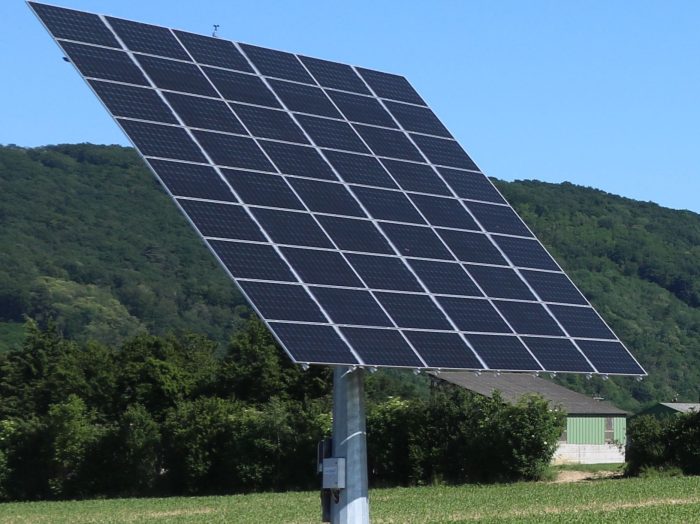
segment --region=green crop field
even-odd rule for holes
[[[524,483],[508,485],[379,489],[371,492],[372,521],[376,524],[403,523],[511,522],[550,523],[590,522],[679,523],[700,522],[700,476],[648,479],[612,479],[563,484],[551,483]],[[318,523],[319,505],[317,492],[303,492],[190,498],[98,500],[75,502],[13,503],[0,505],[0,522],[4,524],[26,524],[149,523],[159,522],[178,523]]]

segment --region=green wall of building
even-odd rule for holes
[[[569,416],[567,419],[567,429],[566,442],[573,444],[606,444],[606,418],[612,419],[612,431],[610,432],[614,441],[618,443],[625,444],[626,440],[626,418],[618,416],[616,417],[597,417]]]

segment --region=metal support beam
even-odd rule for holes
[[[364,370],[345,367],[335,367],[334,372],[333,409],[333,456],[346,458],[346,474],[345,489],[339,490],[337,502],[331,500],[331,524],[369,524],[368,482],[364,392]]]

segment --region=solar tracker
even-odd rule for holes
[[[66,55],[141,154],[151,170],[294,362],[326,365],[645,375],[643,369],[407,80],[398,75],[132,21],[30,2],[31,6]]]

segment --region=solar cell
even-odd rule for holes
[[[553,338],[523,337],[523,341],[539,361],[545,369],[552,370],[575,372],[593,372],[594,370],[587,361],[586,359],[570,340],[562,338]]]
[[[352,327],[344,327],[340,329],[367,366],[423,367],[422,363],[402,336],[399,331],[387,329],[357,328]]]
[[[128,120],[118,119],[119,123],[140,151],[146,156],[150,156],[204,163],[207,161],[195,143],[184,129],[179,127]]]
[[[270,79],[269,84],[285,105],[291,111],[305,113],[336,118],[342,118],[342,116],[325,94],[323,90],[312,86],[279,80],[274,79]]]
[[[334,242],[342,250],[382,254],[393,254],[393,250],[384,237],[373,223],[367,220],[354,219],[329,216],[319,216],[318,219]]]
[[[295,278],[286,262],[280,257],[272,246],[263,244],[212,240],[208,240],[209,245],[233,276],[237,278],[295,282]]]
[[[505,201],[487,178],[481,174],[468,171],[439,167],[438,170],[457,195],[462,198],[467,199],[501,203],[505,203]]]
[[[401,76],[372,70],[361,68],[357,68],[357,70],[378,97],[402,101],[416,104],[425,105],[425,103],[405,78]]]
[[[252,73],[253,70],[245,59],[232,42],[218,38],[210,37],[182,31],[174,30],[176,36],[196,62],[203,64]]]
[[[161,27],[107,16],[106,20],[129,50],[133,51],[183,60],[190,60],[189,56],[168,28]]]
[[[408,257],[430,258],[448,260],[453,258],[440,241],[439,237],[429,227],[418,227],[409,225],[390,223],[383,223],[382,228],[388,237],[396,247],[401,255]]]
[[[260,145],[270,157],[281,173],[321,179],[333,180],[337,180],[331,168],[314,148],[278,142],[264,141],[259,141]]]
[[[343,114],[347,120],[364,123],[388,127],[397,127],[390,115],[382,106],[377,99],[370,97],[337,91],[328,90],[327,94],[333,101]]]
[[[305,115],[298,115],[297,118],[302,127],[305,129],[316,145],[333,149],[339,149],[364,153],[370,153],[348,123],[340,121]]]
[[[440,229],[439,234],[444,240],[460,261],[501,265],[508,265],[498,251],[489,240],[487,236],[481,233]]]
[[[290,183],[310,210],[316,212],[363,217],[367,216],[365,214],[351,194],[342,184],[312,180],[297,178],[299,179],[290,179]]]
[[[321,86],[366,94],[371,94],[362,80],[349,65],[303,56],[298,56]]]
[[[267,171],[274,171],[273,167],[253,139],[215,132],[195,130],[193,133],[203,148],[217,165]]]
[[[431,329],[439,329],[450,330],[451,326],[445,316],[433,302],[428,295],[396,293],[392,292],[378,292],[374,294],[380,302],[385,308],[391,317],[399,327],[408,328]]]
[[[308,144],[308,141],[299,127],[286,112],[278,110],[232,103],[231,106],[253,136],[298,143]]]
[[[54,6],[29,2],[30,7],[34,10],[50,31],[57,38],[71,40],[117,48],[122,48],[110,30],[97,15]]]
[[[187,126],[217,131],[227,132],[239,134],[248,134],[238,119],[223,101],[195,96],[191,96],[178,93],[163,93],[170,104]]]
[[[177,124],[177,120],[170,110],[154,89],[146,88],[95,80],[89,80],[90,84],[102,101],[113,115],[117,116],[168,123]]]
[[[411,194],[410,198],[416,205],[428,222],[436,226],[455,228],[478,231],[479,227],[474,221],[458,200],[446,198],[423,195]]]
[[[386,105],[392,114],[405,130],[450,138],[453,138],[444,126],[429,108],[396,102],[387,101]]]
[[[469,298],[441,297],[438,300],[450,317],[460,330],[468,332],[476,332],[511,333],[511,331],[495,309],[487,300],[473,299]]]
[[[315,84],[313,80],[308,74],[295,55],[289,53],[255,46],[247,44],[241,44],[241,48],[251,61],[255,65],[262,75],[291,80],[304,83]]]
[[[423,358],[428,366],[437,368],[480,369],[484,367],[473,352],[458,334],[452,333],[421,331],[406,331],[405,334],[415,349]]]
[[[412,138],[431,163],[444,166],[466,169],[479,170],[476,165],[456,141],[453,140],[417,134],[411,134]]]
[[[411,272],[405,265],[401,259],[394,257],[379,256],[355,254],[348,254],[348,259],[354,268],[369,288],[378,289],[419,292],[423,290],[418,282]]]
[[[361,282],[339,252],[331,251],[281,247],[281,249],[285,257],[304,282],[311,284],[356,287],[363,287]]]
[[[504,370],[510,371],[513,370],[541,370],[541,367],[529,353],[524,345],[516,337],[510,336],[486,335],[466,335],[469,341],[477,352],[491,369]]]
[[[324,154],[331,164],[346,182],[360,184],[390,188],[398,188],[377,159],[373,157],[336,151],[325,151]]]
[[[480,171],[404,77],[111,17],[106,25],[97,15],[31,3],[32,7],[120,125],[290,355],[297,362],[354,365],[470,369],[537,370],[637,374],[644,372],[486,177]]]
[[[236,198],[214,169],[208,166],[153,159],[149,159],[148,163],[171,193],[176,196],[235,202]]]
[[[423,158],[419,152],[403,132],[394,130],[356,124],[354,126],[357,131],[371,148],[373,153],[379,156],[408,160],[418,162],[422,162]]]
[[[472,277],[481,288],[487,296],[499,298],[529,300],[535,300],[534,296],[530,291],[527,286],[515,271],[509,268],[477,265],[467,265],[466,268]]]
[[[273,174],[231,169],[223,169],[222,172],[230,184],[246,203],[254,205],[300,210],[304,209],[303,204],[292,191],[283,177]]]
[[[196,65],[184,62],[145,55],[135,55],[137,60],[153,83],[159,88],[193,94],[203,95],[213,97],[217,97],[216,93],[209,82]]]
[[[83,76],[140,85],[149,85],[148,81],[138,67],[125,52],[76,43],[61,41],[60,44],[67,55]]]
[[[203,71],[222,96],[227,100],[247,103],[277,108],[281,107],[279,103],[272,92],[259,77],[238,72],[208,67],[203,67]]]
[[[556,323],[543,306],[537,303],[496,300],[493,302],[515,331],[520,334],[561,336],[563,333]]]
[[[305,321],[310,322],[327,322],[324,315],[305,289],[301,285],[243,281],[239,285],[264,317],[271,320]]]
[[[377,302],[368,291],[339,288],[317,287],[312,287],[311,291],[315,296],[333,321],[338,324],[369,326],[392,326],[391,321],[384,313]]]
[[[253,213],[275,243],[292,245],[329,248],[333,247],[328,238],[309,214],[264,208],[254,208]]]
[[[519,267],[554,270],[559,269],[554,261],[551,257],[537,241],[528,239],[493,235],[494,240],[514,265]]]
[[[346,363],[359,364],[347,345],[331,326],[287,323],[270,322],[269,325],[273,332],[292,356],[302,362],[335,364],[336,363]]]
[[[363,187],[355,187],[353,190],[359,199],[373,217],[379,219],[402,222],[425,224],[425,220],[421,217],[405,194],[395,191]]]
[[[265,238],[259,228],[241,206],[202,201],[179,199],[179,203],[203,236],[219,238],[244,240],[265,241]]]
[[[586,300],[570,281],[564,273],[556,273],[540,271],[526,270],[521,270],[521,273],[543,301],[576,304],[587,304]]]
[[[417,275],[426,286],[431,293],[473,296],[483,296],[473,281],[470,277],[459,264],[453,263],[423,260],[412,259],[408,262]]]
[[[621,374],[643,374],[644,371],[620,342],[581,340],[577,342],[579,346],[600,373]]]
[[[471,202],[466,205],[486,231],[521,236],[532,237],[532,235],[524,224],[510,207],[481,203]]]
[[[616,338],[610,330],[591,307],[579,307],[560,305],[550,305],[549,308],[562,325],[571,337],[610,339]]]
[[[407,191],[412,191],[442,195],[451,195],[449,188],[443,183],[432,169],[427,164],[423,164],[386,159],[382,159],[382,163],[402,188]]]

